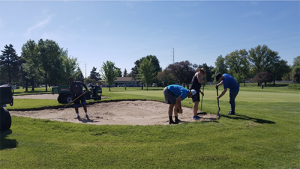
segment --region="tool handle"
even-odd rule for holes
[[[219,99],[217,99],[218,105],[218,109],[219,107]],[[217,97],[218,95],[218,87],[216,88],[217,92]]]
[[[88,92],[88,90],[86,91],[76,98],[67,104],[64,108],[65,108],[69,105],[75,101],[83,95]]]

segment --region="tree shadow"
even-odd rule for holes
[[[11,131],[13,130],[8,129],[10,130],[0,131],[0,150],[9,149],[16,148],[18,143],[15,139],[7,139],[6,137],[13,132]]]
[[[263,124],[267,124],[265,123],[270,124],[275,124],[275,122],[267,120],[257,118],[253,118],[245,115],[226,115],[222,114],[221,117],[221,118],[223,117],[231,119],[235,119],[248,120],[258,123]]]

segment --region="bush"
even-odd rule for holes
[[[290,89],[295,89],[300,90],[300,84],[289,84],[288,87]]]

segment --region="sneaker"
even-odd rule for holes
[[[87,120],[90,120],[88,115],[86,115]]]
[[[182,122],[179,118],[178,120],[175,120],[176,125],[178,123],[183,122],[183,120]]]
[[[235,112],[229,112],[228,115],[235,115]]]
[[[81,119],[80,116],[76,116],[78,117],[74,118],[80,120]]]
[[[198,116],[193,116],[194,121],[195,120],[199,120],[201,118]]]
[[[169,120],[169,124],[178,124],[178,122],[170,121]]]

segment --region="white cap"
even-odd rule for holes
[[[197,92],[193,89],[191,89],[192,95],[195,95]]]

